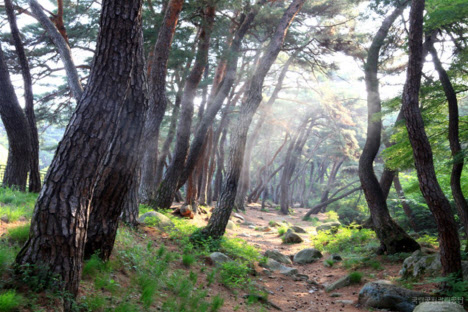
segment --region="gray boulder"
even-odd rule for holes
[[[308,248],[300,251],[294,256],[293,261],[296,263],[303,264],[312,263],[316,261],[323,256],[322,255],[317,249],[312,248]]]
[[[154,225],[161,230],[166,231],[173,230],[175,227],[174,223],[166,216],[156,211],[149,211],[138,218],[138,222],[147,225]]]
[[[210,257],[211,261],[217,266],[221,266],[221,264],[227,262],[232,261],[228,256],[220,252],[215,252],[211,253],[209,257]]]
[[[233,216],[234,217],[239,219],[243,221],[245,221],[245,218],[241,215],[237,213],[234,213]]]
[[[438,275],[442,269],[440,258],[440,254],[425,254],[420,250],[416,250],[412,255],[404,260],[402,268],[399,273],[403,278],[412,277],[420,277],[423,275]]]
[[[295,233],[290,229],[288,229],[283,238],[283,242],[289,244],[302,243],[303,241],[303,240],[300,236]]]
[[[423,302],[416,306],[416,308],[412,311],[415,312],[464,312],[465,310],[462,306],[456,303],[452,302]]]
[[[298,270],[294,268],[290,268],[283,265],[277,261],[270,258],[268,258],[266,263],[261,263],[260,266],[269,269],[273,271],[276,271],[282,274],[289,276],[293,276],[297,274]]]
[[[351,285],[351,279],[349,275],[347,275],[343,277],[334,282],[325,288],[326,292],[328,292],[345,287]]]
[[[328,259],[335,261],[333,262],[338,262],[343,260],[341,256],[337,254],[333,254],[331,255],[330,255]]]
[[[292,226],[291,228],[294,232],[299,233],[307,233],[304,229],[298,226]]]
[[[269,258],[277,261],[278,262],[285,264],[292,264],[292,263],[291,259],[287,256],[282,254],[282,253],[275,249],[273,250],[267,250],[264,255]]]
[[[317,225],[316,231],[324,231],[331,230],[333,229],[341,226],[341,223],[337,221],[333,221],[333,222],[324,223],[318,226]]]
[[[367,308],[388,309],[393,311],[412,312],[415,308],[418,297],[428,297],[427,294],[402,288],[392,284],[388,281],[377,281],[375,282],[370,282],[365,284],[359,293],[358,302],[361,305]]]

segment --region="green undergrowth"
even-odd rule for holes
[[[332,233],[331,231],[320,231],[315,235],[311,235],[311,241],[316,249],[333,254],[334,253],[362,253],[379,246],[374,231],[367,229],[359,229],[343,227],[340,227],[336,233]]]
[[[13,222],[18,221],[21,217],[25,217],[26,219],[30,219],[32,215],[34,207],[38,194],[32,193],[21,192],[17,191],[7,188],[0,188],[0,217],[6,217],[8,220],[8,222]]]

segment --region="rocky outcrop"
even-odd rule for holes
[[[316,231],[324,231],[336,229],[336,228],[341,226],[341,223],[337,221],[332,221],[334,222],[330,222],[322,224],[318,226],[317,225]]]
[[[465,310],[462,306],[456,303],[452,302],[423,302],[416,306],[416,308],[412,311],[415,312],[464,312]]]
[[[221,266],[223,263],[231,261],[231,259],[226,255],[220,252],[213,252],[209,256],[214,265],[219,266]]]
[[[299,235],[295,233],[290,229],[288,229],[288,231],[284,234],[283,238],[283,242],[287,244],[291,244],[302,243],[303,241],[303,240]]]
[[[269,257],[265,263],[260,263],[260,266],[273,271],[278,271],[278,272],[287,276],[293,276],[297,274],[298,270],[294,268],[290,268],[283,265],[277,261],[270,258]]]
[[[175,227],[174,223],[166,216],[158,212],[154,211],[149,211],[138,218],[138,222],[147,225],[151,226],[155,226],[159,229],[163,231],[169,231],[174,229]]]

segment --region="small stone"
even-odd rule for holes
[[[9,223],[9,217],[6,215],[4,215],[0,217],[0,220],[5,223]]]
[[[334,282],[325,289],[328,292],[348,286],[351,284],[351,280],[349,275],[347,275]]]
[[[354,304],[354,301],[352,300],[336,300],[336,303],[342,303],[340,304],[350,305]]]
[[[220,252],[213,252],[209,257],[216,266],[221,266],[222,264],[223,263],[231,261],[231,259],[226,255]]]
[[[292,226],[291,228],[294,232],[299,233],[307,233],[304,229],[298,226]]]
[[[340,297],[343,295],[340,293],[332,293],[331,292],[330,297]]]
[[[238,234],[237,237],[251,237],[251,235],[246,233],[240,233],[242,234]]]
[[[234,213],[233,216],[234,217],[239,219],[243,221],[246,219],[241,215],[237,213]]]
[[[343,260],[341,256],[337,254],[332,254],[328,259],[335,261],[333,262],[338,262]]]
[[[25,216],[21,216],[20,218],[19,216],[19,221],[24,222],[28,221],[26,217]]]
[[[236,226],[235,223],[230,220],[229,220],[226,226],[226,229],[233,230],[237,227]]]
[[[292,263],[291,259],[287,256],[278,251],[279,250],[273,249],[275,250],[267,250],[264,255],[269,258],[273,259],[281,263],[286,264],[292,264]]]

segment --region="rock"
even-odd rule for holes
[[[249,237],[252,236],[246,233],[240,233],[242,234],[238,234],[237,237]]]
[[[245,221],[244,220],[243,225],[248,226],[255,226],[255,224],[251,222]]]
[[[404,260],[402,268],[399,273],[403,278],[412,277],[420,277],[425,274],[430,275],[436,275],[440,272],[442,268],[440,258],[440,254],[432,254],[428,255],[424,254],[421,250],[416,250],[412,255]]]
[[[192,214],[193,213],[192,208],[190,205],[185,205],[181,206],[179,211],[182,216],[186,217],[190,217]]]
[[[413,312],[464,312],[465,310],[462,306],[454,302],[446,302],[440,301],[442,302],[424,302],[417,305]]]
[[[226,226],[226,229],[233,230],[237,227],[236,226],[235,223],[230,220],[229,220]]]
[[[248,227],[251,229],[255,229],[257,227],[254,225],[249,225]]]
[[[323,256],[322,255],[317,249],[312,248],[308,248],[300,251],[295,255],[293,261],[296,263],[303,264],[312,263],[316,261]]]
[[[345,287],[351,285],[351,280],[349,275],[348,275],[339,279],[328,286],[324,289],[328,292]]]
[[[282,253],[275,249],[273,250],[267,250],[264,255],[269,258],[277,261],[278,262],[285,264],[292,264],[292,263],[291,259],[287,256],[282,254]]]
[[[261,263],[260,266],[271,270],[280,272],[282,274],[289,276],[293,276],[297,274],[298,270],[294,268],[290,268],[283,265],[277,261],[272,259],[268,258],[266,262],[267,263]]]
[[[231,261],[231,259],[226,255],[220,252],[215,252],[211,253],[210,256],[209,256],[211,260],[216,266],[221,266],[221,264],[227,262]]]
[[[328,259],[335,261],[333,262],[338,262],[343,260],[341,256],[337,254],[333,254],[331,255],[330,255]]]
[[[365,284],[359,293],[358,303],[367,308],[388,309],[393,311],[412,312],[416,305],[416,301],[417,297],[428,297],[427,294],[410,290],[396,286],[387,281],[377,281],[375,282],[370,282]]]
[[[331,230],[337,227],[341,226],[341,223],[337,221],[332,221],[334,222],[330,222],[319,225],[316,229],[316,231],[324,231]]]
[[[19,221],[24,222],[28,221],[26,217],[24,216],[20,216],[22,217],[19,217],[18,221],[19,219]]]
[[[298,226],[292,226],[291,228],[294,232],[299,233],[307,233],[304,229]]]
[[[278,223],[274,221],[270,221],[269,224],[270,227],[279,227],[282,226]]]
[[[9,219],[8,215],[4,215],[0,217],[0,220],[5,223],[9,223]]]
[[[288,229],[288,231],[284,234],[283,238],[283,242],[287,244],[303,243],[303,239],[300,236],[295,233],[290,229]]]
[[[340,293],[332,293],[331,292],[330,297],[340,297],[343,295]]]
[[[237,213],[234,213],[233,216],[234,217],[239,219],[243,221],[245,221],[245,218],[241,215]]]
[[[293,280],[296,281],[307,281],[309,280],[309,276],[304,274],[296,274],[293,276]]]
[[[352,300],[337,300],[334,302],[348,305],[350,305],[354,304],[354,301]]]
[[[174,223],[167,217],[164,215],[158,212],[154,211],[149,211],[138,218],[138,222],[140,223],[147,224],[151,224],[151,225],[155,224],[155,226],[161,230],[166,231],[174,229],[175,227]]]
[[[257,231],[268,232],[272,230],[270,227],[266,226],[262,227],[256,228]]]

